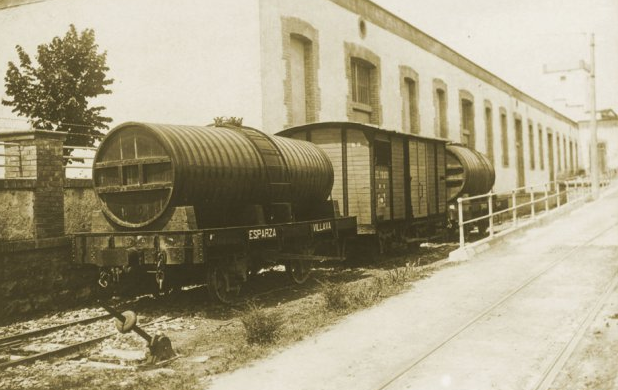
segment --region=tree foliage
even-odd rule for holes
[[[66,144],[78,146],[92,146],[94,141],[93,137],[102,134],[99,130],[107,129],[111,118],[102,116],[103,106],[89,107],[89,100],[99,95],[112,93],[107,87],[113,83],[113,79],[106,78],[106,73],[109,69],[106,65],[106,52],[98,53],[98,46],[95,42],[95,35],[93,29],[86,29],[78,34],[74,25],[70,25],[69,30],[63,38],[55,37],[50,43],[39,45],[35,57],[38,65],[34,65],[30,57],[20,45],[16,46],[19,62],[19,67],[10,61],[5,77],[6,93],[12,100],[2,100],[2,104],[13,107],[12,111],[21,116],[27,117],[33,128],[68,132]]]

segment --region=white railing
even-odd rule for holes
[[[576,200],[591,193],[592,185],[589,177],[584,178],[580,177],[576,179],[565,181],[564,182],[567,189],[567,200],[570,201]],[[610,185],[610,180],[609,176],[600,178],[599,184],[600,188],[606,187]]]
[[[65,178],[91,178],[92,174],[92,167],[94,159],[94,155],[97,149],[96,147],[74,146],[63,146],[64,151],[70,150],[71,155],[64,155],[63,158],[65,169]]]
[[[495,229],[494,218],[499,215],[511,213],[512,228],[516,227],[519,221],[523,216],[518,214],[518,209],[526,207],[530,207],[530,211],[529,218],[533,220],[542,215],[548,215],[551,209],[556,209],[561,207],[561,195],[566,195],[567,202],[573,202],[589,195],[591,191],[591,187],[588,181],[580,178],[576,180],[564,181],[557,181],[531,186],[515,188],[510,192],[511,206],[501,210],[494,212],[494,200],[496,197],[502,199],[507,199],[508,193],[497,194],[491,191],[489,193],[470,197],[457,198],[459,233],[459,244],[460,248],[464,248],[466,244],[465,239],[466,226],[487,219],[488,223],[489,238],[495,237]],[[488,213],[464,221],[464,202],[468,202],[481,199],[486,199]],[[526,194],[529,190],[529,200],[518,204],[518,195]],[[550,200],[556,197],[555,207],[550,207]],[[538,195],[539,191],[544,196],[536,197],[535,193],[535,188]],[[609,180],[604,180],[602,184],[607,185]],[[541,209],[537,208],[538,203],[542,203]],[[561,186],[565,188],[561,192]],[[554,190],[550,190],[553,186]]]
[[[6,172],[7,168],[17,168],[20,176],[21,176],[22,167],[21,154],[21,147],[18,143],[4,142],[0,142],[0,177],[6,177]],[[17,146],[17,153],[7,153],[7,147],[11,146]]]

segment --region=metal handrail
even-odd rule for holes
[[[95,151],[99,148],[94,147],[80,146],[72,146],[68,145],[70,146],[63,146],[63,149],[68,150],[66,149],[77,150],[90,150]]]
[[[97,147],[79,146],[64,145],[63,150],[79,151],[83,151],[88,153],[88,155],[64,155],[63,157],[65,172],[66,173],[69,169],[74,175],[77,170],[79,176],[73,176],[75,177],[89,177],[93,163],[95,158],[92,152],[96,151]],[[68,164],[70,160],[82,160],[84,161],[75,164],[75,163]],[[82,175],[80,175],[79,171],[83,171],[86,172]]]
[[[549,199],[557,198],[555,210],[561,207],[561,196],[564,192],[567,197],[567,203],[584,198],[590,191],[590,186],[584,186],[585,182],[580,177],[576,180],[562,181],[556,181],[528,186],[524,186],[516,188],[510,191],[511,197],[511,206],[505,209],[494,212],[492,199],[496,195],[507,195],[508,193],[497,194],[492,191],[488,193],[469,197],[461,197],[457,199],[459,230],[459,244],[460,248],[465,248],[465,225],[483,220],[488,219],[489,223],[489,237],[493,237],[495,233],[494,224],[494,216],[512,212],[512,222],[515,228],[518,221],[517,210],[523,207],[530,206],[530,216],[533,220],[537,218],[537,203],[544,202],[544,216],[550,212]],[[464,220],[463,211],[463,202],[474,200],[487,198],[487,203],[488,213],[468,220]],[[517,204],[517,194],[522,190],[529,190],[530,194],[530,200],[523,203]],[[544,195],[536,199],[534,189],[542,188]],[[553,184],[555,191],[550,194],[550,189]],[[561,184],[565,186],[565,191],[560,191]],[[574,188],[576,196],[572,198],[573,194],[572,188]]]

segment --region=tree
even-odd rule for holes
[[[38,45],[36,59],[38,66],[33,65],[30,57],[20,45],[16,46],[19,62],[19,67],[10,61],[5,77],[6,94],[13,100],[2,100],[2,104],[13,107],[12,112],[27,117],[33,128],[68,132],[66,144],[78,146],[93,146],[95,136],[103,135],[99,130],[110,128],[107,125],[112,119],[101,115],[105,107],[101,106],[89,107],[89,100],[99,95],[112,93],[107,87],[113,83],[113,79],[107,79],[106,52],[98,53],[98,46],[95,42],[95,35],[93,29],[86,29],[78,34],[74,25],[70,25],[69,30],[63,38],[55,37],[50,43]]]

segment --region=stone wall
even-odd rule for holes
[[[19,240],[35,239],[35,212],[34,208],[36,180],[22,179],[0,179],[0,242]],[[80,232],[87,232],[91,230],[92,212],[100,207],[95,196],[90,179],[65,179],[63,195],[64,223],[64,234],[70,234]]]
[[[7,180],[0,180],[0,241],[6,241],[32,239],[34,238],[34,192],[35,180],[19,180],[9,179]]]
[[[8,322],[11,318],[35,311],[50,311],[70,307],[90,298],[92,282],[96,279],[96,270],[73,264],[71,260],[71,248],[70,239],[66,237],[48,239],[17,241],[0,243],[0,324]]]
[[[18,316],[35,311],[51,311],[71,306],[89,299],[92,287],[96,280],[96,269],[73,263],[70,233],[90,231],[92,211],[98,206],[94,193],[91,180],[65,179],[62,154],[65,134],[45,131],[26,131],[22,132],[0,132],[0,141],[8,142],[18,153],[18,157],[12,165],[16,168],[5,171],[5,179],[0,180],[0,322],[7,322]]]
[[[32,224],[29,231],[24,230],[24,234],[36,239],[64,236],[63,186],[64,182],[63,155],[63,143],[66,137],[66,132],[36,131],[22,131],[0,132],[0,141],[8,143],[11,154],[16,151],[19,157],[17,169],[6,170],[5,174],[4,187],[24,187],[20,184],[29,181],[34,183],[28,187],[32,194]],[[6,241],[13,238],[1,236],[0,241]]]
[[[86,232],[91,231],[92,212],[99,209],[99,203],[92,187],[92,181],[89,179],[65,179],[64,188],[64,228],[65,234],[70,234],[80,232]]]

